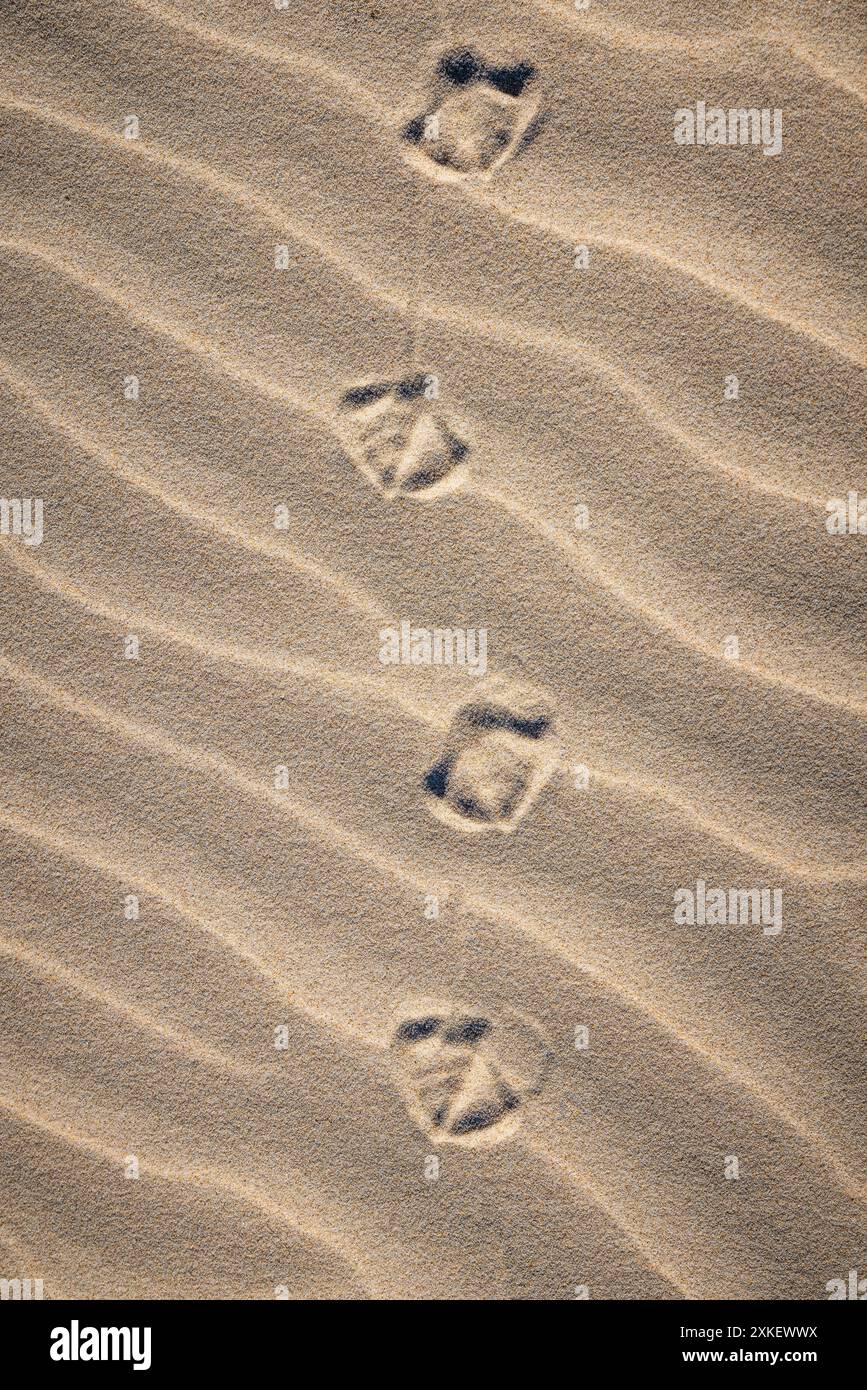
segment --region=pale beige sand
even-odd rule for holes
[[[825,500],[867,487],[858,431],[863,331],[857,280],[857,131],[862,112],[854,6],[691,4],[655,14],[629,0],[576,12],[566,0],[482,5],[240,0],[29,2],[4,6],[0,63],[1,495],[45,499],[43,545],[3,539],[0,1184],[0,1277],[42,1277],[49,1297],[574,1298],[823,1298],[828,1280],[867,1268],[863,1043],[864,536],[827,534]],[[530,687],[553,713],[559,763],[512,834],[463,834],[455,818],[431,816],[422,781],[481,682],[462,669],[381,666],[378,628],[397,621],[488,629],[489,676]],[[447,177],[400,139],[445,51],[471,46],[492,63],[533,62],[539,130],[488,179]],[[352,462],[347,388],[419,372],[439,377],[443,414],[471,438],[464,486],[427,502],[383,495]],[[412,1047],[394,1029],[423,1016],[488,1020],[480,1082],[511,1098],[488,1131],[448,1137],[415,1098]],[[677,147],[672,113],[695,102],[783,108],[784,153]],[[675,925],[673,893],[697,881],[782,889],[785,927]],[[575,504],[590,507],[590,529],[573,528]],[[140,637],[139,660],[122,657],[128,633]],[[741,399],[722,400],[734,372]]]

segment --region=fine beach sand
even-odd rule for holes
[[[867,1268],[864,1107],[864,535],[828,533],[828,499],[867,494],[861,439],[857,136],[863,108],[855,4],[766,6],[524,3],[268,0],[6,0],[0,9],[0,494],[45,502],[42,545],[3,537],[0,675],[0,1278],[42,1278],[47,1298],[824,1299],[827,1282]],[[513,133],[487,173],[432,158],[418,120],[484,93]],[[698,103],[783,110],[783,152],[676,145],[673,112]],[[453,665],[382,665],[380,629],[401,624],[487,631],[487,673]],[[783,930],[676,922],[675,893],[702,880],[710,887],[781,890]],[[470,52],[475,80],[436,78],[440,62]]]

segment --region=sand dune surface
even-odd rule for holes
[[[689,4],[653,13],[629,0],[580,9],[563,2],[266,4],[259,0],[104,0],[11,0],[0,16],[0,479],[3,642],[0,648],[0,1277],[43,1278],[46,1297],[292,1299],[814,1299],[865,1258],[864,987],[864,637],[863,294],[859,292],[857,139],[864,98],[855,6]],[[678,143],[676,113],[756,108],[756,140]]]

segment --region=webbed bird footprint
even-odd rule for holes
[[[381,494],[389,499],[400,496],[429,500],[450,492],[462,484],[466,476],[465,460],[470,447],[437,404],[436,378],[431,375],[418,374],[401,380],[372,382],[356,386],[344,394],[340,405],[346,419],[344,434],[350,459]]]
[[[540,1091],[550,1053],[536,1030],[516,1016],[499,1028],[483,1013],[451,1004],[433,1004],[421,1001],[405,1006],[389,1040],[397,1084],[416,1123],[435,1141],[472,1145],[497,1142],[514,1134],[521,1123],[528,1098]]]
[[[490,830],[512,834],[540,794],[560,762],[560,750],[553,731],[553,712],[548,702],[534,692],[517,687],[492,684],[487,695],[470,700],[459,709],[452,722],[443,751],[426,776],[424,784],[429,809],[441,822],[468,832]]]
[[[537,101],[530,91],[536,69],[528,61],[509,66],[489,64],[469,48],[444,55],[439,64],[433,90],[425,109],[407,123],[402,134],[418,156],[452,178],[474,176],[488,178],[530,139],[539,123]]]

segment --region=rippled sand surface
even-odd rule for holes
[[[519,1299],[825,1298],[827,1282],[864,1265],[864,555],[856,509],[867,492],[859,427],[864,328],[859,288],[857,134],[863,108],[855,6],[700,4],[651,13],[632,1],[457,4],[130,0],[6,0],[0,15],[0,493],[9,504],[2,564],[0,875],[0,1278],[42,1278],[51,1297]],[[782,150],[676,144],[674,113],[697,105],[782,111]],[[779,919],[692,922],[675,906],[700,884],[781,904]],[[464,633],[476,663],[428,661],[422,629]],[[43,500],[42,544],[14,533],[13,499]],[[829,531],[837,497],[855,526]]]

